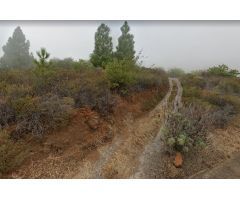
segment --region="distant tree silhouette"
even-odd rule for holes
[[[109,36],[110,30],[110,28],[106,25],[102,23],[98,28],[96,33],[95,34],[95,45],[94,50],[90,57],[90,61],[92,62],[95,67],[100,67],[104,68],[105,64],[111,60],[112,58],[113,50],[112,37]]]
[[[7,42],[7,44],[2,47],[4,54],[0,60],[0,66],[5,67],[28,67],[32,64],[33,58],[33,57],[29,52],[30,42],[27,40],[26,40],[25,36],[22,31],[20,27],[18,26],[14,31],[12,37],[9,38]]]

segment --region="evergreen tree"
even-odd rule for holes
[[[100,67],[104,68],[104,65],[112,59],[113,50],[112,37],[109,36],[110,30],[110,29],[107,25],[103,24],[101,24],[98,28],[96,33],[95,34],[95,47],[93,52],[90,57],[90,61],[92,62],[95,67]]]
[[[119,37],[118,42],[118,46],[116,48],[116,56],[119,60],[128,59],[134,61],[135,59],[134,41],[134,37],[133,35],[129,33],[130,29],[129,25],[128,24],[126,20],[121,28],[122,35]]]
[[[4,54],[0,60],[0,65],[4,67],[28,67],[32,64],[33,58],[30,54],[29,52],[30,42],[27,40],[26,40],[25,36],[22,31],[20,27],[17,27],[14,31],[13,36],[8,39],[7,44],[2,47]]]
[[[45,48],[41,48],[40,51],[37,51],[37,55],[39,58],[39,60],[34,59],[35,64],[40,68],[46,68],[50,66],[51,64],[52,63],[48,62],[48,57],[49,59],[50,55],[46,50]]]

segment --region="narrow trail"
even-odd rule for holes
[[[126,116],[124,126],[121,131],[114,127],[115,136],[114,140],[109,144],[98,149],[99,156],[97,160],[92,160],[86,159],[80,167],[79,172],[74,178],[145,178],[154,177],[154,172],[153,168],[157,167],[157,160],[160,159],[159,155],[161,142],[160,135],[161,137],[161,128],[164,122],[165,115],[169,108],[169,99],[172,93],[174,83],[178,89],[173,103],[176,110],[181,106],[182,87],[178,79],[174,78],[169,78],[169,90],[165,97],[149,114],[138,119],[134,119],[132,115]],[[155,159],[157,155],[158,159]]]
[[[139,160],[140,162],[138,169],[132,178],[159,178],[156,176],[162,172],[158,171],[161,170],[161,154],[163,150],[161,147],[163,146],[161,138],[163,129],[163,125],[160,130],[154,139],[147,145],[146,146]],[[171,87],[173,87],[174,81],[177,87],[177,93],[174,100],[173,105],[173,112],[177,112],[180,107],[181,109],[182,105],[181,99],[182,97],[182,92],[183,90],[180,81],[176,78],[169,78],[170,84],[171,82]],[[170,94],[166,99],[165,106],[167,107]],[[165,112],[169,112],[167,109]]]
[[[181,84],[179,80],[180,79],[174,78],[172,78],[173,82],[174,80],[177,86],[177,94],[174,101],[174,112],[178,112],[178,109],[182,107],[182,97],[183,89]]]

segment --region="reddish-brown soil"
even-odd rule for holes
[[[142,106],[146,99],[152,98],[156,93],[156,89],[153,89],[137,93],[125,98],[116,96],[116,106],[113,113],[107,117],[102,117],[96,112],[92,111],[88,108],[76,109],[71,121],[67,127],[44,136],[45,137],[37,139],[29,136],[24,139],[24,145],[28,145],[29,149],[29,155],[23,164],[18,169],[10,173],[5,177],[12,178],[72,178],[77,174],[82,164],[86,160],[95,161],[99,159],[99,152],[97,149],[110,143],[111,143],[116,133],[113,129],[113,125],[120,130],[123,125],[125,118],[129,113],[136,118],[144,115],[144,111],[142,110]],[[96,129],[89,126],[88,120],[93,118],[97,120],[97,127]]]

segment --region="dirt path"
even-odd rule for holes
[[[134,175],[133,174],[133,178],[157,178],[157,174],[161,174],[161,166],[161,156],[163,149],[160,147],[163,146],[161,138],[163,129],[162,126],[160,130],[154,139],[147,145],[146,146],[141,156],[140,157],[140,163],[138,169]],[[178,110],[182,105],[181,99],[182,97],[182,92],[183,90],[180,81],[176,78],[171,78],[169,80],[170,82],[173,87],[174,81],[177,87],[177,93],[173,102],[173,108],[174,112],[177,112]],[[166,104],[165,106],[167,107],[168,102],[166,100]],[[165,111],[168,112],[168,110]]]
[[[135,120],[132,115],[126,116],[124,124],[121,130],[119,130],[115,127],[113,131],[115,132],[115,137],[112,143],[103,147],[98,150],[99,155],[98,159],[90,161],[86,159],[80,167],[79,173],[73,178],[145,178],[150,177],[145,171],[151,171],[151,166],[155,166],[157,162],[155,161],[155,165],[151,165],[152,161],[154,161],[154,157],[157,156],[160,150],[160,143],[161,127],[164,122],[165,113],[167,112],[169,103],[168,101],[172,93],[174,83],[178,88],[176,96],[173,103],[176,110],[181,104],[181,98],[182,90],[180,82],[174,78],[169,78],[169,90],[165,97],[149,114]]]

